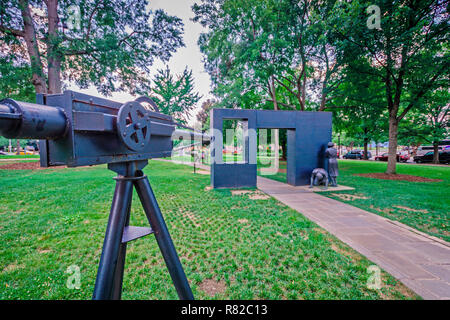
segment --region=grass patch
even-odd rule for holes
[[[407,164],[397,164],[397,173],[400,174],[416,176],[439,180],[434,182],[417,182],[397,180],[387,180],[358,176],[360,174],[384,173],[388,164],[384,162],[345,160],[339,160],[339,171],[338,184],[352,187],[356,190],[335,192],[331,187],[329,192],[321,192],[322,195],[353,205],[360,208],[400,222],[433,236],[450,242],[450,204],[448,195],[450,194],[450,166],[438,166]],[[282,182],[286,182],[286,173],[278,173],[274,175],[263,176]]]
[[[339,162],[340,172],[338,183],[356,188],[351,193],[358,194],[369,199],[356,198],[350,201],[345,201],[329,193],[323,194],[351,204],[366,210],[403,223],[416,229],[450,242],[450,212],[449,208],[450,180],[450,167],[403,164],[397,164],[397,173],[442,180],[441,182],[415,182],[377,179],[358,176],[354,174],[385,172],[387,163],[348,160]]]
[[[339,161],[340,175],[338,179],[338,184],[354,187],[355,191],[327,192],[322,194],[350,204],[393,220],[398,221],[419,230],[450,242],[450,204],[449,200],[450,188],[450,167],[403,164],[397,164],[397,173],[442,180],[441,182],[415,182],[377,179],[358,176],[355,174],[385,172],[387,163],[347,160],[349,161]],[[357,196],[345,198],[339,195],[348,194]]]
[[[231,190],[208,190],[209,176],[193,175],[191,167],[153,160],[145,170],[151,182],[175,245],[196,298],[201,299],[400,299],[417,297],[391,276],[382,272],[382,290],[369,290],[366,285],[369,274],[366,270],[372,263],[298,213],[272,198],[252,200],[247,193],[231,195]],[[88,168],[8,171],[0,169],[0,233],[2,241],[0,248],[0,299],[91,299],[114,187],[113,174],[103,166]],[[178,299],[154,237],[149,236],[128,244],[123,299]],[[79,266],[81,273],[81,289],[68,289],[66,283],[70,275],[66,271],[71,264]],[[132,205],[131,225],[145,226],[147,221],[137,200]]]
[[[40,158],[39,154],[35,154],[37,155],[0,155],[0,159],[20,159],[24,158],[25,159],[29,158],[38,159]]]

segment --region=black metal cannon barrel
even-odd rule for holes
[[[0,101],[0,135],[7,138],[24,139],[48,139],[53,140],[63,137],[67,130],[68,121],[62,108],[54,107],[49,106],[17,101],[10,99],[5,99]]]

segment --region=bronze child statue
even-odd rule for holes
[[[337,187],[336,177],[338,176],[338,168],[337,155],[337,151],[334,147],[334,143],[329,141],[328,146],[328,147],[325,151],[325,157],[328,158],[328,171],[330,182],[332,187]]]
[[[325,169],[321,168],[315,168],[312,172],[310,183],[310,187],[308,188],[313,188],[313,185],[319,186],[321,184],[325,184],[325,188],[329,187],[328,186],[328,174]]]

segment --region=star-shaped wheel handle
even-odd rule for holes
[[[146,109],[139,103],[135,101],[128,102],[121,106],[118,113],[117,120],[117,126],[118,134],[123,143],[131,150],[138,151],[144,150],[150,140],[150,132],[151,124],[150,117]]]

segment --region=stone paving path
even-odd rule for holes
[[[319,225],[395,277],[423,298],[428,299],[450,299],[450,243],[418,231],[405,225],[338,201],[312,192],[302,187],[296,187],[258,176],[257,185],[259,189],[294,209]]]
[[[424,299],[450,299],[450,243],[426,234],[400,223],[313,192],[304,186],[294,187],[287,184],[262,177],[257,177],[257,188],[307,217],[392,275]],[[200,169],[209,170],[209,166],[197,165]]]

